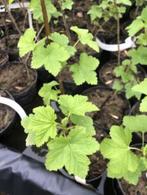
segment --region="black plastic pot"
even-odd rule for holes
[[[44,67],[42,67],[37,70],[38,74],[38,84],[41,85],[44,83],[51,82],[54,78],[47,70],[46,71]]]
[[[22,90],[21,91],[13,89],[6,89],[6,87],[4,81],[3,82],[4,86],[1,86],[7,90],[11,91],[10,92],[13,96],[16,101],[21,105],[25,105],[31,102],[35,96],[37,92],[36,83],[37,85],[37,72],[34,70],[27,67],[27,70],[24,71],[29,71],[30,74],[33,74],[33,78],[34,80],[27,86]],[[9,71],[11,67],[16,66],[17,68],[17,64],[20,65],[25,66],[25,65],[18,61],[14,61],[16,62],[12,62],[5,67],[4,67],[3,71]],[[21,77],[20,79],[19,77],[20,81],[18,82],[21,82]],[[14,74],[15,76],[15,71]],[[26,72],[25,74],[27,74]]]
[[[13,127],[15,123],[16,115],[15,111],[14,111],[11,109],[10,109],[12,113],[11,112],[12,118],[11,119],[4,128],[0,129],[0,137],[6,136],[10,134],[12,131]],[[14,99],[11,94],[7,91],[5,90],[1,90],[0,88],[0,94],[2,91],[2,94],[4,93],[5,95],[2,95],[3,96],[1,97],[6,97],[11,99],[14,100]],[[0,103],[0,105],[3,105],[1,106],[7,107],[7,106]]]

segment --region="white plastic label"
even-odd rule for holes
[[[14,9],[23,8],[23,7],[28,8],[30,3],[28,2],[20,3],[22,2],[18,3],[15,3],[8,5],[8,9],[10,10]],[[30,28],[33,28],[32,15],[32,13],[30,9],[27,9],[28,13],[28,17],[29,25]],[[5,8],[5,6],[3,5],[0,6],[0,11],[1,13],[6,11]]]
[[[26,116],[26,114],[23,108],[17,103],[15,101],[8,98],[2,97],[0,97],[0,104],[2,104],[6,105],[10,107],[17,112],[21,119],[25,118]]]
[[[96,41],[99,47],[104,50],[112,52],[114,52],[118,51],[118,45],[116,44],[107,44],[101,41],[100,39],[96,38]],[[125,43],[119,44],[119,50],[122,51],[130,48],[134,48],[136,46],[134,41],[133,41],[131,37],[129,37],[125,39]]]

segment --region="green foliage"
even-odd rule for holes
[[[138,81],[137,78],[137,68],[135,64],[130,60],[124,60],[121,65],[115,67],[114,71],[116,78],[116,79],[113,85],[113,90],[114,88],[117,92],[124,91],[125,93],[126,98],[129,99],[134,96],[138,99],[140,99],[141,95],[142,94],[136,91],[132,90],[132,87],[136,85]]]
[[[110,134],[111,138],[107,138],[102,141],[100,148],[100,150],[105,158],[109,159],[108,168],[108,176],[112,178],[123,178],[130,183],[136,185],[141,174],[146,168],[145,165],[147,161],[147,160],[144,156],[143,158],[131,151],[132,148],[135,150],[137,148],[130,147],[130,144],[132,140],[132,135],[128,129],[127,128],[125,129],[122,127],[117,126],[113,126],[110,131]],[[140,152],[142,152],[141,149]]]
[[[146,97],[143,98],[140,105],[140,111],[143,112],[147,112],[147,84],[147,80],[145,77],[144,81],[143,81],[139,84],[135,86],[134,86],[132,90],[135,90],[133,91],[139,92],[145,95],[146,95]]]
[[[65,115],[69,115],[73,114],[75,115],[84,116],[85,114],[85,113],[94,111],[98,111],[98,109],[95,105],[90,102],[88,102],[88,100],[87,96],[75,95],[76,96],[66,95],[62,95],[59,97],[59,101],[58,101],[60,105],[60,108]]]
[[[143,132],[143,133],[147,131],[147,115],[138,115],[134,116],[125,116],[123,120],[123,124],[129,131],[134,132]]]
[[[97,75],[95,71],[97,68],[99,64],[99,62],[95,57],[89,56],[85,53],[83,53],[80,55],[80,59],[79,63],[78,63],[71,65],[70,71],[71,70],[73,74],[73,76],[72,74],[74,80],[77,85],[80,85],[84,83],[85,82],[87,82],[89,84],[97,84],[98,80],[97,82]]]
[[[68,60],[70,56],[66,49],[60,45],[54,42],[53,42],[46,46],[48,47],[44,47],[45,44],[44,41],[39,41],[41,42],[38,42],[33,52],[32,63],[32,68],[37,69],[44,65],[45,69],[50,73],[55,76],[60,72],[62,68],[62,64]]]
[[[34,30],[35,29],[30,28],[26,30],[23,36],[21,36],[18,44],[19,52],[20,57],[22,57],[29,52],[34,50],[35,46],[35,42],[34,41],[36,33]]]
[[[60,90],[54,88],[59,85],[56,81],[52,81],[52,82],[44,84],[43,85],[39,92],[39,94],[43,99],[44,104],[47,105],[49,104],[51,100],[53,100],[57,101],[58,99],[58,95],[61,93]]]
[[[54,171],[63,168],[64,166],[69,173],[69,174],[73,174],[82,178],[85,178],[87,174],[89,169],[88,167],[90,163],[90,159],[86,156],[92,154],[99,149],[99,145],[96,141],[95,139],[88,135],[83,127],[79,127],[77,126],[76,128],[72,129],[68,135],[69,136],[64,137],[64,136],[57,137],[52,141],[48,144],[49,152],[47,155],[46,165],[47,169],[52,170]]]
[[[129,51],[128,55],[132,58],[132,62],[135,64],[138,64],[147,65],[147,54],[146,56],[147,52],[147,47],[139,46],[141,47],[136,48],[138,49],[133,49]]]
[[[132,2],[129,0],[119,0],[115,1],[109,0],[103,0],[98,4],[92,5],[89,11],[88,12],[88,13],[90,16],[92,22],[96,21],[97,20],[104,19],[102,20],[107,21],[112,18],[113,18],[117,19],[118,17],[121,18],[126,11],[126,6],[131,6]]]
[[[72,10],[73,0],[58,0],[61,1],[61,6],[62,10],[67,10],[65,9]]]
[[[71,26],[71,30],[75,32],[78,36],[79,41],[84,45],[87,45],[94,50],[98,52],[99,50],[98,46],[96,42],[97,41],[93,41],[94,38],[92,34],[90,33],[89,32],[87,29],[78,28],[77,26],[73,26],[72,28]]]
[[[38,21],[39,23],[43,23],[43,18],[40,2],[40,0],[31,0],[30,5],[31,10],[32,8],[33,14],[34,19]],[[56,18],[60,16],[61,14],[58,12],[56,8],[52,2],[52,0],[45,0],[46,9],[47,9],[48,18],[50,21],[51,17],[55,17]]]
[[[133,20],[132,24],[127,27],[127,28],[129,35],[129,36],[133,36],[137,34],[137,33],[143,29],[146,29],[147,27],[147,5],[142,11],[141,15],[139,16],[134,20]]]
[[[57,126],[56,120],[57,118],[53,109],[49,106],[41,106],[33,109],[33,114],[31,114],[25,118],[22,122],[22,126],[25,128],[25,132],[29,135],[28,136],[26,141],[28,145],[35,145],[38,147],[42,146],[43,144],[48,142],[49,140],[49,138],[55,138],[57,134],[56,124]]]
[[[60,95],[58,98],[54,90],[51,88],[57,85],[57,82],[54,81],[44,85],[39,92],[43,98],[46,106],[41,106],[34,109],[32,114],[28,116],[22,121],[22,125],[25,129],[25,131],[28,135],[26,142],[27,142],[27,145],[35,145],[39,147],[45,144],[49,145],[48,146],[48,152],[45,163],[47,169],[51,171],[53,170],[55,171],[64,167],[65,167],[69,174],[73,174],[82,178],[85,178],[89,170],[89,165],[90,163],[89,156],[99,150],[99,144],[93,136],[95,135],[95,131],[93,126],[93,122],[91,118],[85,115],[87,112],[94,111],[98,110],[96,106],[89,102],[86,96],[77,95],[73,96],[69,95]],[[57,102],[64,116],[62,115],[58,118],[53,109],[49,104],[49,99],[56,99]]]

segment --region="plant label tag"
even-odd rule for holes
[[[100,39],[96,38],[96,41],[99,47],[104,50],[112,52],[114,52],[118,51],[118,48],[121,52],[122,51],[130,48],[132,48],[136,47],[135,43],[132,39],[132,37],[129,37],[125,39],[125,43],[119,44],[119,49],[118,46],[118,44],[107,44],[101,41]]]

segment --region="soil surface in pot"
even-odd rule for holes
[[[113,84],[116,78],[114,71],[115,67],[116,69],[117,63],[113,61],[108,63],[107,63],[103,65],[99,72],[99,77],[103,84],[104,84],[111,88],[113,87]],[[138,72],[136,76],[136,79],[138,79],[138,81],[142,81],[144,79],[145,75],[145,73],[143,69],[139,67],[138,70]]]
[[[127,194],[125,195],[147,195],[147,180],[146,173],[144,173],[142,177],[141,176],[137,185],[132,185],[127,183],[126,181],[122,180],[120,182],[122,186],[123,191]]]
[[[1,104],[0,105],[0,134],[2,130],[6,128],[8,128],[6,127],[10,124],[14,117],[15,113],[11,108],[5,105]],[[5,91],[1,90],[0,91],[0,97],[6,97],[10,98],[9,96]]]
[[[91,180],[100,176],[101,176],[106,169],[107,161],[103,159],[102,154],[101,156],[100,152],[96,152],[96,153],[90,156],[90,159],[91,163],[89,167],[90,169],[88,173],[88,175],[87,180]],[[105,131],[100,129],[97,126],[96,129],[96,136],[95,134],[96,139],[100,142],[106,137],[108,137],[108,135]]]
[[[127,113],[129,109],[129,103],[122,95],[116,94],[115,93],[113,90],[108,89],[104,87],[94,87],[87,90],[82,94],[88,96],[89,100],[95,104],[100,110],[101,111],[94,112],[87,114],[90,115],[93,119],[95,124],[102,128],[103,129],[110,129],[112,125],[120,125],[122,121],[124,114],[128,114]]]
[[[13,94],[18,94],[26,90],[35,82],[36,82],[36,71],[33,70],[29,68],[25,68],[27,67],[23,64],[18,62],[17,63],[13,63],[9,64],[5,67],[1,69],[0,74],[0,87],[4,89],[8,90]]]
[[[8,61],[8,56],[7,52],[0,50],[0,68],[5,65]]]

